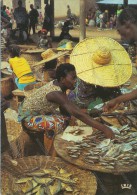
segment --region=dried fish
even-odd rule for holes
[[[132,146],[129,144],[124,144],[121,146],[121,150],[124,152],[131,151],[132,150]]]
[[[73,192],[73,188],[69,185],[64,183],[61,183],[62,189],[62,190],[66,190],[68,192]]]
[[[44,169],[42,170],[45,174],[46,175],[52,175],[56,174],[57,171],[53,169]]]
[[[44,171],[40,170],[42,171],[37,171],[29,173],[28,173],[25,175],[32,176],[40,177],[45,175]]]
[[[79,156],[80,155],[76,155],[74,154],[75,155],[72,154],[68,155],[73,158],[78,158]]]
[[[73,179],[65,178],[64,176],[64,178],[60,176],[56,175],[57,176],[53,176],[53,178],[58,179],[63,182],[65,183],[72,184],[76,184],[76,183]]]
[[[120,145],[116,144],[118,145],[115,145],[111,148],[109,149],[105,156],[109,157],[113,157],[118,156],[121,150],[120,149]]]
[[[31,177],[25,177],[27,178],[22,178],[16,181],[17,184],[25,183],[33,178]]]
[[[49,178],[45,178],[33,177],[33,178],[35,181],[36,182],[39,184],[43,184],[48,185],[53,182],[54,179]]]
[[[100,143],[100,144],[96,146],[96,148],[100,148],[107,147],[110,143],[111,140],[110,139],[106,139],[101,142]]]
[[[41,186],[37,192],[36,195],[44,195],[45,193],[45,189]]]
[[[61,188],[61,182],[59,180],[55,180],[53,184],[54,185],[50,185],[49,188],[51,195],[59,194],[57,193],[60,192]]]
[[[28,180],[30,181],[26,181],[28,182],[26,183],[24,188],[22,188],[22,190],[25,194],[26,193],[30,192],[33,188],[33,186],[32,181]]]

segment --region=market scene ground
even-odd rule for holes
[[[14,1],[10,4],[3,0],[1,8],[1,194],[4,195],[32,195],[30,194],[50,195],[137,195],[137,3],[132,0],[125,1],[113,4],[106,0],[94,1],[88,1],[81,0],[77,2],[79,9],[75,7],[71,1],[62,4],[63,11],[60,14],[56,11],[59,10],[54,1],[45,0],[40,5],[38,2]]]

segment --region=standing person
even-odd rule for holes
[[[67,18],[71,18],[72,13],[71,12],[70,6],[68,4],[67,7]]]
[[[123,10],[119,16],[117,25],[117,29],[120,35],[121,35],[121,39],[128,41],[135,44],[137,49],[137,10],[133,8],[127,8]],[[137,89],[130,93],[122,95],[114,99],[113,99],[104,106],[104,111],[108,111],[112,109],[115,109],[120,103],[128,101],[135,99],[137,99]],[[136,60],[136,66],[137,64],[137,58]]]
[[[114,26],[114,16],[112,14],[110,18],[109,25],[110,29],[112,30]]]
[[[8,16],[10,16],[10,12],[9,7],[7,7],[6,12]]]
[[[16,22],[17,26],[17,28],[22,29],[20,30],[25,30],[27,34],[28,32],[28,15],[26,10],[23,6],[22,8],[22,1],[20,0],[18,2],[18,6],[19,7],[15,8],[14,13],[14,18]]]
[[[3,5],[1,12],[1,16],[10,21],[10,18],[6,11],[6,5]]]
[[[32,71],[29,64],[28,63],[25,58],[21,57],[20,56],[20,48],[16,45],[10,45],[9,49],[10,57],[9,62],[10,66],[13,71],[13,72],[15,75],[15,82],[18,88],[18,89],[23,90],[24,90],[25,87],[31,84],[34,84],[36,81],[36,79],[32,72]]]
[[[29,13],[29,21],[30,19],[29,23],[30,21],[29,26],[29,34],[30,36],[31,27],[33,31],[33,34],[35,34],[36,23],[37,25],[38,22],[38,18],[39,14],[37,10],[33,8],[35,7],[33,5],[32,3],[30,6],[31,11]]]
[[[118,5],[117,14],[117,18],[118,18],[123,10],[121,5]]]
[[[97,11],[96,9],[95,17],[96,23],[96,27],[100,27],[100,17],[99,17],[101,13],[102,12],[98,9]]]
[[[103,27],[107,28],[108,18],[108,10],[105,10],[104,14],[103,12]]]
[[[42,25],[43,21],[42,11],[41,13],[40,11],[39,16],[39,24]]]
[[[48,0],[45,0],[45,13],[43,27],[41,28],[48,30],[46,31],[50,31],[52,26],[51,21],[51,8],[49,4],[48,5]]]

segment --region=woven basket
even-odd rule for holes
[[[42,60],[41,55],[41,53],[33,53],[35,54],[31,53],[31,54],[26,53],[22,53],[21,56],[22,57],[24,57],[28,62],[30,66],[32,66],[37,62],[41,61]]]
[[[7,193],[11,194],[11,191],[17,192],[17,190],[19,195],[22,187],[22,185],[16,184],[15,183],[18,178],[20,178],[25,177],[25,173],[35,169],[38,168],[38,169],[47,168],[51,168],[51,169],[56,167],[65,169],[68,173],[72,173],[78,180],[76,186],[76,188],[80,191],[78,195],[95,195],[96,193],[97,188],[97,184],[95,176],[90,172],[83,170],[80,169],[66,162],[59,158],[54,158],[42,156],[34,156],[32,157],[26,157],[19,159],[16,160],[16,164],[13,164],[12,161],[7,159],[3,160],[2,165],[2,183],[5,185],[2,185],[2,194],[7,194]],[[68,195],[72,195],[72,191],[71,193],[67,193]]]
[[[17,117],[18,115],[16,111],[11,109],[7,109],[4,114],[5,116],[6,125],[8,140],[10,144],[10,149],[13,157],[16,158],[18,155],[17,156],[18,152],[17,139],[18,139],[20,135],[23,130],[21,124],[22,123],[17,122]],[[20,154],[21,156],[23,155],[21,154]]]
[[[4,98],[5,97],[6,97],[12,94],[12,90],[14,90],[14,86],[13,79],[10,77],[6,77],[8,78],[1,78],[1,92]]]

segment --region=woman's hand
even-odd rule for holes
[[[103,111],[106,112],[114,110],[118,107],[119,103],[116,99],[114,99],[112,100],[103,106]]]
[[[103,129],[104,135],[105,133],[106,138],[113,139],[115,138],[115,136],[112,130],[108,128],[104,130]]]

